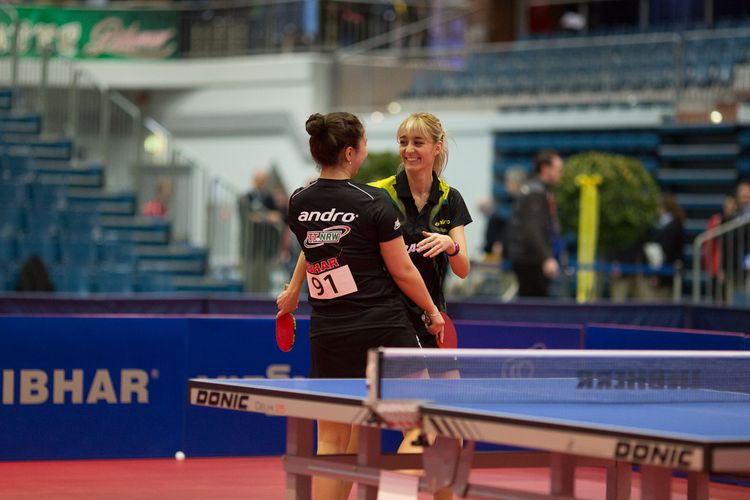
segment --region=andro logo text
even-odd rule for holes
[[[66,400],[73,404],[88,404],[93,405],[103,402],[109,404],[149,404],[149,374],[141,369],[127,369],[123,368],[114,374],[114,379],[109,369],[97,369],[89,383],[85,383],[84,369],[53,369],[51,377],[46,371],[37,369],[24,369],[18,370],[6,369],[2,370],[2,405],[37,405],[48,403],[51,397],[52,404],[61,405],[66,404]]]
[[[687,469],[692,465],[694,451],[691,447],[649,442],[642,442],[626,440],[619,440],[616,445],[614,456],[615,460],[621,460],[631,462],[676,468]]]
[[[332,222],[340,221],[343,222],[353,222],[357,216],[355,213],[349,212],[339,212],[334,208],[326,212],[312,211],[301,211],[298,217],[298,221],[303,222],[313,221]]]

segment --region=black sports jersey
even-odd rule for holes
[[[297,189],[291,196],[289,204],[289,225],[303,249],[306,261],[309,301],[313,309],[311,320],[311,336],[352,331],[362,327],[403,328],[407,317],[398,289],[386,269],[379,247],[379,243],[390,241],[401,235],[398,215],[384,190],[346,180],[318,179],[306,187]]]
[[[443,293],[443,280],[449,264],[448,259],[444,252],[434,258],[426,258],[416,250],[416,244],[424,238],[422,231],[446,234],[453,228],[471,223],[472,219],[462,197],[459,192],[433,173],[433,180],[429,197],[422,211],[418,211],[409,187],[406,172],[402,171],[396,175],[369,184],[385,189],[394,205],[397,207],[408,254],[420,273],[435,304],[443,311],[445,310],[445,301]],[[422,310],[405,296],[415,326],[424,330],[421,321]]]

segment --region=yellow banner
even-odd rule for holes
[[[602,183],[602,178],[599,174],[589,175],[581,174],[576,177],[576,185],[581,186],[578,245],[578,257],[577,290],[576,294],[577,302],[581,303],[591,301],[595,294],[595,272],[593,268],[595,262],[598,237],[599,219],[599,200],[598,185]]]

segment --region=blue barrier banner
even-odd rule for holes
[[[0,314],[22,315],[43,314],[53,314],[57,315],[72,314],[157,314],[164,315],[168,314],[181,315],[205,313],[205,299],[194,297],[176,297],[172,294],[163,296],[151,294],[129,296],[117,295],[113,296],[103,295],[89,296],[85,297],[35,293],[33,294],[3,294],[0,298]]]
[[[578,325],[525,323],[507,323],[458,320],[454,322],[457,332],[459,343],[459,348],[489,348],[522,349],[530,348],[543,349],[577,349],[583,347],[582,327]]]
[[[274,299],[254,297],[240,294],[236,295],[213,297],[206,301],[205,308],[206,314],[219,315],[276,315],[277,307]],[[295,313],[295,316],[309,316],[311,313],[311,308],[305,298],[299,301],[299,306]]]
[[[0,317],[0,430],[0,460],[147,457],[171,456],[180,448],[182,440],[182,415],[187,393],[176,389],[185,386],[185,319],[174,318]]]
[[[568,324],[605,323],[680,328],[684,327],[686,306],[666,304],[600,304],[582,305],[554,300],[537,300],[501,304],[486,302],[471,302],[449,303],[448,312],[453,320],[466,319],[499,322],[532,322],[555,324]]]
[[[297,329],[295,347],[288,353],[281,352],[275,342],[275,319],[271,317],[217,318],[190,318],[188,330],[187,372],[190,378],[200,377],[215,378],[274,378],[307,377],[310,369],[309,319],[297,317]],[[190,456],[255,455],[277,455],[284,454],[286,419],[262,415],[191,406],[185,406],[185,452]]]
[[[701,330],[670,329],[666,328],[635,327],[620,325],[603,325],[592,324],[586,325],[585,334],[585,349],[615,349],[694,350],[732,350],[743,349],[744,335],[740,333],[720,332]]]
[[[693,306],[690,311],[690,323],[686,325],[687,327],[701,329],[720,331],[731,331],[742,332],[746,334],[750,334],[750,309],[721,308],[702,306]]]
[[[285,419],[255,414],[189,406],[187,400],[187,378],[266,377],[270,378],[307,377],[309,370],[309,318],[298,316],[296,345],[290,353],[280,352],[275,341],[275,321],[273,317],[212,317],[54,316],[34,317],[0,316],[0,430],[0,460],[170,457],[179,449],[189,456],[276,455],[283,453],[285,438]],[[717,332],[591,324],[586,328],[586,348],[676,349],[738,349],[750,347],[747,335]],[[455,320],[461,348],[581,348],[583,330],[577,325]],[[395,445],[401,438],[397,435],[391,439]]]

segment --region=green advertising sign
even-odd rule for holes
[[[68,9],[55,7],[16,7],[16,11],[20,24],[17,41],[19,53],[23,56],[38,57],[45,47],[49,47],[53,55],[69,58],[163,59],[175,56],[177,49],[177,36],[178,16],[177,11]],[[8,12],[0,12],[0,56],[9,55],[12,48],[14,24]]]

